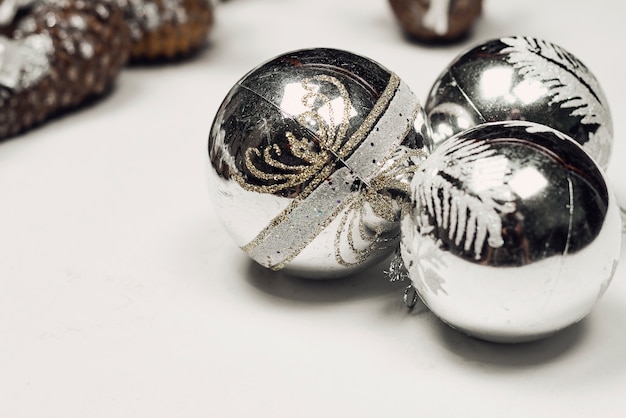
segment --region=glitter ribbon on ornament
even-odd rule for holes
[[[294,258],[326,227],[352,204],[363,198],[357,191],[371,183],[381,183],[380,179],[382,163],[389,160],[395,153],[413,125],[421,107],[418,100],[406,84],[393,73],[385,90],[359,129],[345,143],[339,135],[330,141],[320,141],[322,148],[321,153],[328,154],[332,159],[332,164],[322,164],[314,171],[301,176],[300,183],[308,182],[306,188],[248,244],[242,247],[251,257],[266,266],[276,270],[281,269]],[[258,150],[247,156],[247,167],[254,172],[254,165],[251,159],[254,155],[267,158],[270,150]],[[374,206],[382,204],[384,198],[377,196],[373,199]],[[342,93],[344,97],[344,104],[348,104],[346,93]],[[245,182],[240,179],[238,183],[245,187]],[[336,254],[338,261],[342,260],[341,254]],[[334,82],[325,76],[323,81]],[[340,125],[338,132],[345,132]],[[312,158],[312,164],[320,162]],[[358,173],[351,167],[359,167]],[[267,237],[279,237],[271,240]],[[295,185],[287,180],[290,186]],[[291,143],[296,143],[292,137]]]

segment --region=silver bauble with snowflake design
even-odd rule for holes
[[[564,134],[539,124],[514,121],[483,124],[465,131],[441,143],[416,172],[411,185],[413,202],[406,205],[401,220],[401,255],[413,285],[425,304],[446,323],[468,334],[482,339],[501,342],[529,341],[547,336],[582,319],[606,290],[614,274],[620,252],[621,238],[621,223],[616,199],[607,184],[602,170],[578,144]]]
[[[216,114],[211,130],[208,146],[211,190],[217,213],[236,242],[249,256],[263,266],[297,275],[320,278],[346,275],[368,267],[389,255],[398,244],[400,203],[407,195],[413,166],[422,160],[431,147],[423,108],[409,87],[396,75],[370,59],[344,51],[318,48],[289,52],[260,65],[249,72],[230,90]]]
[[[539,123],[561,131],[576,140],[596,161],[603,169],[607,167],[612,149],[613,135],[612,120],[607,100],[595,76],[579,59],[563,48],[550,42],[530,37],[514,36],[491,40],[472,48],[456,57],[437,79],[430,91],[425,107],[433,132],[433,141],[437,144],[457,133],[481,123],[509,120],[524,120]]]

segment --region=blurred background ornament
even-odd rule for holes
[[[209,145],[211,191],[217,212],[238,245],[252,258],[263,266],[297,275],[318,278],[347,275],[380,261],[394,251],[399,239],[399,202],[406,197],[413,165],[421,160],[431,147],[423,110],[416,96],[398,76],[372,60],[346,51],[319,48],[294,51],[277,57],[251,70],[229,92],[217,112],[210,131]]]
[[[126,64],[130,49],[129,31],[119,8],[109,2],[69,0],[65,1],[41,1],[34,3],[27,13],[19,14],[6,29],[11,36],[0,36],[0,139],[14,135],[42,122],[51,116],[83,103],[88,99],[100,95],[110,88],[122,67]]]
[[[123,11],[131,32],[132,39],[131,60],[138,61],[172,59],[186,56],[198,50],[205,45],[214,20],[213,5],[212,0],[114,0],[119,4]]]
[[[617,266],[621,242],[621,222],[615,198],[605,181],[602,170],[580,146],[564,134],[539,124],[514,121],[483,124],[459,134],[440,144],[417,171],[411,184],[413,203],[403,208],[401,254],[413,285],[426,305],[443,321],[467,334],[483,339],[500,342],[521,342],[545,337],[582,319],[607,289]]]
[[[88,100],[100,97],[110,89],[119,73],[129,60],[161,62],[186,56],[198,50],[205,44],[213,22],[212,2],[206,0],[0,0],[0,139],[18,134],[54,116],[82,105]]]
[[[474,23],[481,14],[482,10],[482,0],[389,0],[393,12],[403,31],[413,39],[424,42],[450,42],[458,40],[467,35]]]
[[[515,36],[490,40],[459,55],[442,73],[431,88],[425,107],[432,129],[435,146],[456,133],[481,123],[509,120],[525,120],[539,123],[556,129],[575,139],[596,161],[603,169],[607,167],[611,153],[613,137],[612,120],[607,100],[596,78],[581,61],[558,45],[531,37]]]

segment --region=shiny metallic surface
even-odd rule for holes
[[[210,180],[212,198],[219,216],[237,244],[252,258],[262,265],[276,270],[283,269],[291,274],[317,278],[343,276],[360,270],[387,257],[398,243],[400,203],[407,195],[413,167],[422,160],[432,147],[423,109],[411,89],[394,74],[370,59],[336,49],[309,49],[287,53],[258,66],[243,77],[228,93],[214,119],[209,138]]]
[[[581,147],[562,133],[534,123],[513,121],[483,124],[459,134],[440,144],[415,174],[411,185],[413,202],[403,208],[401,253],[410,278],[423,301],[443,321],[467,334],[483,339],[500,342],[521,342],[545,337],[582,319],[607,289],[615,271],[621,247],[621,222],[616,199],[607,185],[602,171]]]
[[[613,138],[612,120],[607,100],[596,78],[580,60],[560,46],[536,38],[516,36],[491,40],[472,48],[456,57],[438,78],[432,87],[425,105],[425,109],[433,130],[433,142],[437,144],[463,130],[481,123],[509,120],[525,120],[540,123],[561,131],[576,140],[596,161],[603,169],[607,167],[611,153]]]

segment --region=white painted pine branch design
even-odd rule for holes
[[[500,41],[506,45],[502,52],[508,55],[508,61],[518,70],[520,75],[526,79],[540,82],[549,89],[548,93],[551,97],[550,105],[557,104],[562,108],[571,110],[570,115],[580,117],[583,124],[595,124],[600,127],[609,119],[607,102],[597,80],[584,64],[570,53],[559,46],[546,41],[522,36],[501,38]],[[554,71],[555,64],[561,69],[557,77]],[[613,128],[608,126],[609,132]]]
[[[475,258],[480,259],[485,241],[494,249],[503,245],[501,214],[515,211],[514,196],[506,181],[509,170],[507,158],[491,147],[487,141],[473,140],[465,140],[453,137],[440,145],[427,159],[415,175],[412,182],[412,197],[422,211],[427,211],[434,226],[447,232],[448,238],[468,252],[473,251]]]

